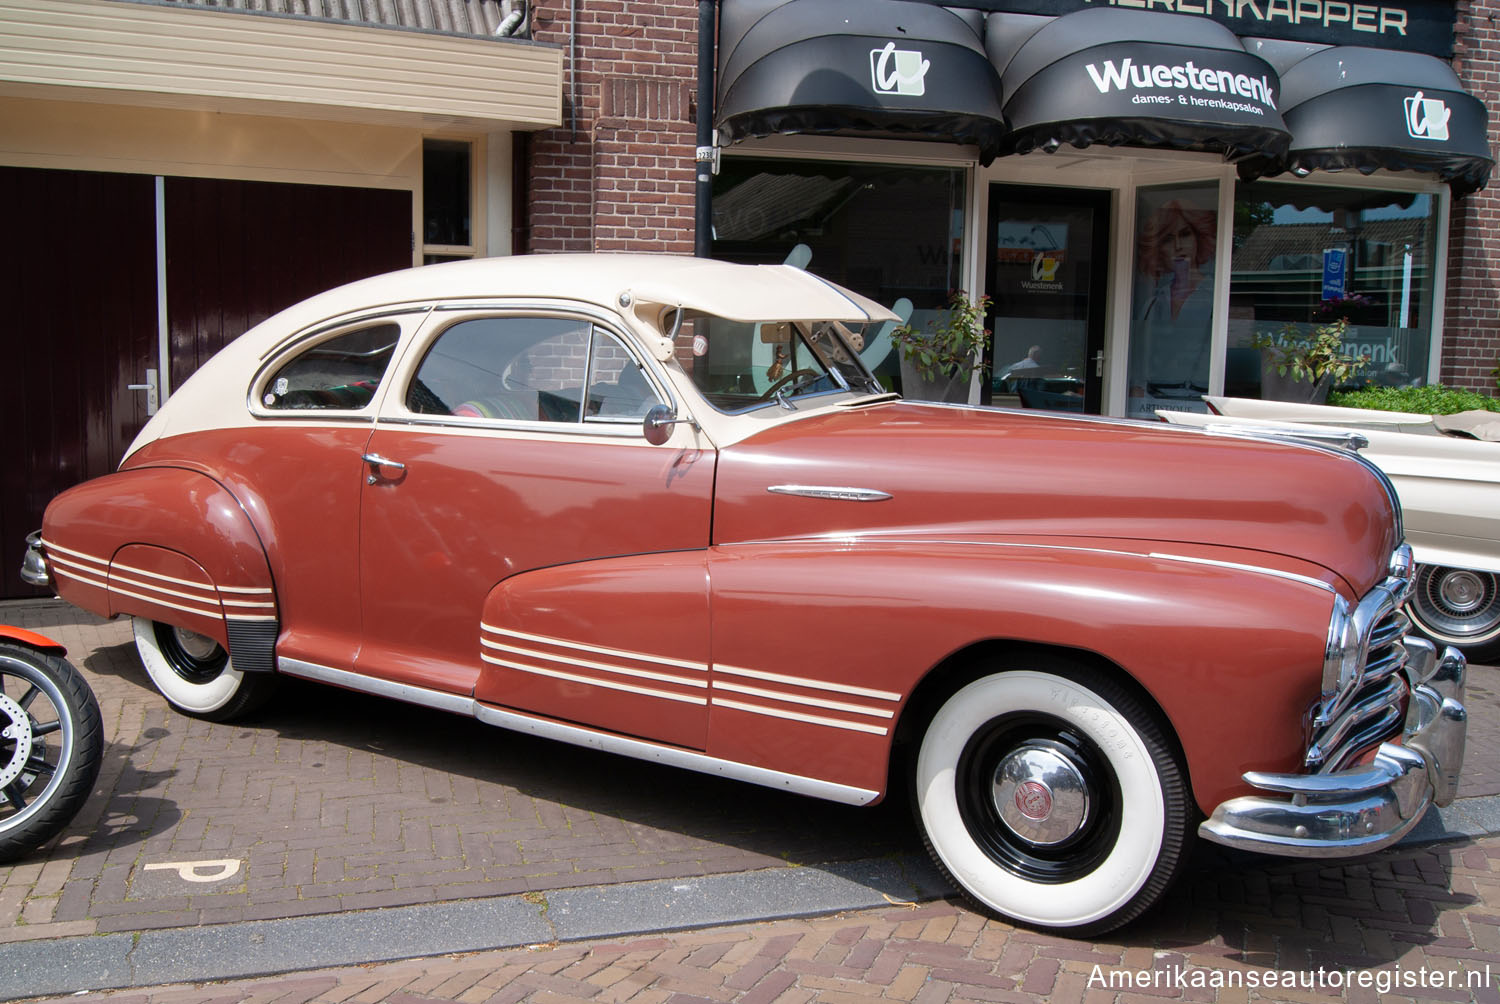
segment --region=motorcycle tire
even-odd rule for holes
[[[80,673],[63,657],[12,643],[0,643],[0,861],[9,861],[41,846],[61,831],[85,804],[94,787],[103,753],[102,721],[96,697]]]

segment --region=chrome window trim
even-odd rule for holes
[[[373,422],[389,376],[398,369],[404,350],[402,343],[422,328],[431,308],[423,308],[420,316],[411,311],[373,311],[367,314],[353,315],[300,332],[279,342],[276,347],[262,355],[247,387],[246,404],[248,413],[257,420],[284,418],[299,421],[318,419],[368,424]],[[380,321],[392,323],[398,328],[398,335],[385,371],[375,393],[366,405],[357,409],[332,408],[320,409],[269,409],[262,404],[261,398],[271,374],[306,346],[326,335],[331,338]],[[413,320],[409,327],[402,320]]]
[[[551,301],[515,302],[439,303],[433,309],[432,314],[458,311],[483,315],[435,327],[433,331],[419,330],[420,344],[408,348],[420,353],[396,401],[400,414],[375,414],[378,424],[447,427],[482,431],[499,430],[533,433],[540,431],[572,435],[602,435],[614,438],[644,440],[644,431],[641,420],[580,417],[566,422],[455,416],[426,415],[413,412],[405,405],[405,394],[430,349],[448,330],[465,320],[513,316],[584,321],[590,325],[586,346],[583,394],[587,392],[592,363],[594,338],[600,330],[613,337],[641,370],[653,392],[678,415],[685,410],[669,379],[657,370],[657,363],[627,331],[615,314],[583,305],[560,305]]]
[[[703,753],[567,724],[494,707],[467,697],[384,680],[353,672],[284,657],[277,660],[278,672],[471,717],[488,725],[580,746],[778,789],[849,805],[866,805],[878,798],[881,792],[713,757]]]

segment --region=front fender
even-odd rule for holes
[[[271,671],[278,625],[274,586],[265,553],[250,521],[237,499],[218,482],[203,474],[178,468],[161,467],[124,470],[87,482],[58,495],[47,508],[43,529],[43,549],[59,595],[73,604],[103,616],[141,616],[211,636],[228,648],[238,670]]]
[[[1318,694],[1334,590],[1326,582],[1276,569],[1255,570],[1242,552],[1209,559],[1200,548],[1171,555],[1150,552],[1138,542],[959,542],[854,538],[845,542],[777,542],[714,548],[710,560],[715,688],[725,679],[724,662],[743,672],[731,679],[763,692],[740,702],[756,709],[714,707],[710,725],[710,753],[788,771],[812,763],[831,766],[833,780],[883,791],[891,740],[925,675],[957,654],[998,640],[1090,652],[1128,674],[1160,706],[1184,751],[1197,802],[1206,810],[1248,789],[1241,777],[1246,769],[1296,770],[1304,752],[1303,716]]]

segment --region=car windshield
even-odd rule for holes
[[[676,325],[677,357],[705,399],[719,410],[731,412],[778,404],[794,408],[797,400],[828,394],[883,394],[883,388],[860,358],[859,351],[865,344],[865,325],[826,321],[802,322],[743,322],[689,310],[678,325],[675,315],[668,315],[668,325]]]

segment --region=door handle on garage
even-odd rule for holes
[[[404,472],[406,468],[404,464],[375,453],[364,453],[361,459],[373,468],[385,467]],[[379,479],[377,471],[373,469],[367,477],[367,483],[372,485],[377,483]]]

